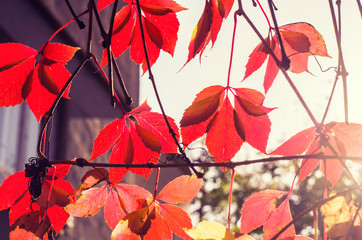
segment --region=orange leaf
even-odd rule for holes
[[[196,175],[188,176],[189,175],[184,175],[174,179],[165,186],[157,196],[156,199],[175,204],[184,203],[191,201],[197,194],[201,188],[202,180],[201,178],[197,178]]]

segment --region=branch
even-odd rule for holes
[[[152,72],[150,63],[148,55],[143,26],[142,21],[142,14],[140,5],[139,0],[136,0],[137,6],[138,15],[138,19],[140,23],[140,28],[144,52],[150,80],[152,84],[158,103],[165,121],[170,133],[172,136],[184,160],[197,176],[198,178],[202,178],[203,174],[197,171],[193,166],[190,160],[186,155],[183,149],[180,145],[176,137],[176,133],[173,130],[168,120],[161,101]]]
[[[341,34],[340,7],[340,2],[338,1],[337,0],[339,12],[339,26],[338,26],[332,1],[333,0],[328,0],[329,3],[332,20],[335,34],[338,50],[338,68],[337,75],[341,75],[342,77],[343,84],[344,104],[345,117],[345,121],[348,125],[349,121],[348,114],[348,106],[347,87],[347,77],[348,73],[346,70],[343,57],[341,42]]]
[[[103,167],[133,168],[172,168],[196,167],[223,167],[231,169],[240,166],[248,165],[258,163],[272,162],[284,160],[292,160],[313,158],[314,159],[347,159],[357,161],[362,161],[362,156],[333,156],[325,155],[322,153],[317,154],[307,155],[296,155],[275,157],[261,158],[250,160],[241,161],[235,162],[211,162],[177,163],[160,163],[156,164],[152,163],[140,164],[117,164],[103,163],[89,162],[84,159],[78,157],[76,161],[64,160],[48,161],[52,164],[65,164],[76,165],[82,167],[86,166]]]

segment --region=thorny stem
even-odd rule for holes
[[[82,167],[86,166],[105,167],[133,168],[173,168],[177,167],[181,168],[190,166],[197,167],[223,167],[231,169],[240,166],[248,165],[258,163],[273,162],[277,161],[290,160],[294,160],[311,158],[316,159],[348,159],[362,162],[362,156],[346,156],[324,155],[322,152],[317,154],[307,155],[297,155],[274,157],[262,158],[250,160],[241,161],[225,162],[206,162],[184,163],[162,163],[156,164],[152,163],[140,164],[117,164],[103,163],[89,162],[79,157],[76,161],[65,160],[49,161],[50,164],[65,164],[76,165]]]
[[[147,67],[150,81],[151,81],[155,94],[157,100],[163,116],[170,133],[172,136],[184,160],[196,175],[198,178],[202,178],[203,174],[197,171],[192,164],[190,160],[186,155],[183,149],[180,145],[176,137],[176,133],[173,130],[168,120],[161,101],[152,72],[147,50],[145,39],[144,31],[142,21],[142,14],[140,5],[139,0],[136,0],[138,15],[137,13],[139,22],[142,40],[144,51]]]
[[[228,205],[228,230],[230,230],[231,214],[231,208],[232,198],[233,186],[235,175],[235,170],[236,169],[232,168],[232,172],[230,182],[229,198]]]
[[[271,240],[275,240],[286,230],[297,221],[309,212],[336,198],[337,197],[342,196],[349,193],[362,188],[359,186],[357,187],[353,187],[346,190],[340,192],[333,196],[329,197],[328,198],[316,201],[313,205],[308,208],[304,210],[296,216],[295,216],[291,222],[290,222],[277,233]]]
[[[332,0],[328,0],[333,24],[338,50],[338,70],[337,75],[341,74],[342,78],[343,86],[344,101],[345,121],[348,125],[349,121],[348,114],[348,106],[347,87],[347,76],[348,74],[345,67],[342,50],[341,41],[341,36],[340,27],[342,26],[338,26],[333,5]],[[338,8],[340,9],[340,7],[338,4]],[[340,13],[339,15],[339,20],[340,20]],[[339,21],[339,25],[342,23]]]
[[[79,28],[81,29],[85,28],[85,26],[84,22],[80,21],[78,17],[76,15],[69,1],[70,0],[65,0],[65,1],[67,5],[69,10],[70,10],[71,14],[77,23]]]

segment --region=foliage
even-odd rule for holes
[[[105,221],[112,230],[111,239],[172,239],[173,234],[185,239],[254,239],[248,234],[257,229],[263,228],[263,239],[311,239],[296,234],[295,222],[313,210],[314,216],[314,227],[317,228],[319,207],[326,224],[323,235],[333,239],[341,237],[352,239],[360,234],[361,202],[353,200],[352,195],[360,196],[361,187],[348,168],[346,162],[351,160],[360,163],[362,158],[362,124],[348,122],[347,110],[345,122],[324,123],[325,117],[320,121],[316,119],[291,79],[289,73],[307,73],[309,56],[329,57],[322,35],[309,23],[301,22],[278,26],[273,1],[267,0],[273,21],[273,27],[259,1],[252,1],[265,14],[269,27],[268,37],[264,38],[247,15],[240,0],[205,0],[205,8],[191,36],[185,66],[198,55],[202,55],[209,43],[215,43],[223,23],[235,5],[230,64],[226,86],[216,85],[209,86],[199,92],[192,103],[185,111],[178,127],[174,120],[165,114],[155,83],[151,68],[158,60],[161,50],[173,56],[179,28],[177,13],[186,9],[172,0],[125,0],[126,5],[117,12],[118,0],[89,0],[87,10],[79,15],[88,15],[88,41],[83,61],[71,75],[65,67],[79,48],[51,42],[55,35],[72,21],[66,24],[51,36],[39,51],[19,43],[4,43],[0,45],[0,107],[14,106],[26,100],[29,107],[38,121],[42,120],[38,143],[38,156],[28,163],[25,170],[12,175],[0,185],[0,210],[10,208],[10,239],[50,239],[62,229],[70,215],[77,217],[87,217],[95,214],[103,207]],[[120,112],[120,116],[101,130],[94,141],[92,155],[88,160],[77,158],[70,161],[52,161],[43,153],[48,136],[44,133],[61,97],[67,98],[71,84],[84,64],[90,60],[94,60],[110,85],[112,101],[117,100]],[[250,54],[243,80],[247,79],[267,61],[264,83],[264,89],[267,94],[278,72],[282,72],[314,125],[296,134],[264,158],[240,161],[236,156],[245,142],[264,155],[272,126],[269,113],[275,109],[264,106],[265,95],[255,89],[230,86],[230,75],[238,17],[243,17],[261,40]],[[296,159],[303,159],[288,190],[266,189],[244,196],[240,214],[239,232],[230,232],[232,198],[236,167],[244,165],[272,162]],[[189,202],[199,193],[202,183],[203,171],[197,171],[196,167],[216,167],[224,171],[231,169],[228,204],[228,219],[227,226],[214,222],[201,221],[194,228],[188,213],[176,204]],[[119,71],[114,60],[128,49],[132,59],[142,67],[144,74],[148,73],[162,113],[153,112],[146,102],[128,112],[123,104],[130,98],[124,90],[124,96],[117,96],[113,86],[113,71]],[[324,176],[323,196],[318,196],[312,205],[292,215],[290,207],[294,191],[294,182],[299,175],[297,186],[302,186],[319,164]],[[158,161],[162,153],[170,153],[182,158],[186,162],[172,167],[189,167],[196,173],[191,176],[183,175],[172,180],[158,193],[159,169],[171,165]],[[147,178],[156,167],[157,175],[153,194],[141,187],[120,182],[129,171]],[[91,51],[92,20],[95,15],[103,39],[102,44],[105,49],[100,65]],[[192,143],[205,136],[205,152],[211,156],[206,162],[192,162],[185,153]],[[80,186],[75,190],[64,178],[72,165],[94,167],[82,176]],[[328,180],[333,188],[340,181],[343,171],[358,185],[328,196]],[[339,58],[336,77],[346,81],[346,74],[341,47],[341,37],[337,22],[333,22],[336,32]],[[108,31],[104,29],[98,13],[108,6],[114,8]],[[97,165],[91,161],[111,150],[109,162]],[[109,69],[109,77],[104,73],[101,66]],[[331,4],[331,14],[335,14]],[[75,19],[82,26],[75,15]]]

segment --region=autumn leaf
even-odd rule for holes
[[[173,0],[141,0],[139,1],[142,13],[142,23],[149,60],[151,66],[155,63],[159,56],[161,49],[173,56],[174,51],[177,40],[177,35],[179,27],[179,23],[177,18],[176,13],[185,9]],[[147,70],[146,58],[144,52],[136,1],[128,0],[124,0],[129,4],[124,7],[116,14],[112,34],[111,46],[114,56],[117,57],[130,47],[130,54],[132,59],[138,64],[142,64],[143,73]],[[99,11],[103,9],[114,1],[105,0],[107,1],[99,1],[98,5]],[[103,54],[102,66],[106,65],[108,62],[106,49]]]
[[[190,176],[185,175],[176,178],[167,184],[156,197],[156,200],[161,200],[165,202],[174,204],[185,203],[191,201],[195,196],[195,192],[198,192],[200,189],[202,181],[202,179],[198,178],[194,175]]]
[[[263,233],[264,231],[263,239],[268,240],[275,236],[277,233],[293,220],[291,214],[290,210],[289,199],[290,195],[287,196],[287,197],[270,216],[267,220],[263,225]],[[279,237],[281,239],[294,239],[295,235],[295,230],[294,225],[290,225]]]
[[[359,239],[361,233],[358,233],[358,230],[355,234],[353,228],[357,228],[357,226],[360,226],[362,213],[360,209],[358,214],[357,212],[357,208],[354,204],[354,199],[352,195],[349,194],[345,196],[339,196],[321,206],[320,208],[324,221],[327,225],[326,231],[329,239],[345,239],[349,231],[351,231],[350,234],[351,234],[349,239]],[[335,195],[333,191],[329,196],[331,197]],[[355,219],[356,213],[357,217]]]
[[[25,171],[18,172],[5,179],[0,187],[1,194],[0,197],[0,211],[10,207],[9,219],[12,233],[13,236],[24,236],[28,234],[37,234],[34,229],[43,229],[42,236],[49,230],[48,224],[43,228],[40,221],[44,217],[51,223],[49,223],[57,234],[64,226],[69,216],[69,214],[62,208],[73,201],[75,200],[71,195],[74,190],[70,183],[61,178],[68,170],[60,170],[58,174],[54,171],[49,171],[44,178],[43,184],[39,185],[42,189],[40,196],[34,203],[28,190],[29,178],[25,176]],[[26,221],[27,216],[33,218],[38,227],[34,228],[32,227],[35,222]],[[32,229],[31,233],[26,233],[30,228]],[[59,166],[59,170],[63,168],[63,166]],[[64,167],[64,169],[69,169],[69,167]],[[32,215],[34,211],[37,212]]]
[[[315,55],[329,57],[324,40],[319,32],[310,24],[303,22],[302,22],[280,26],[279,29],[286,54],[290,61],[290,66],[289,70],[296,73],[308,72],[308,56]],[[264,88],[266,93],[267,93],[279,71],[279,68],[270,54],[267,47],[260,43],[257,46],[249,56],[249,59],[246,65],[246,71],[243,80],[244,80],[261,67],[268,57],[266,72],[264,78]],[[276,34],[272,35],[270,34],[265,40],[277,58],[281,61],[281,49]]]
[[[172,240],[172,232],[183,239],[191,239],[184,229],[190,229],[192,226],[191,220],[187,213],[179,207],[171,204],[162,204],[157,200],[161,200],[170,203],[184,203],[189,201],[197,195],[202,183],[202,179],[197,178],[195,175],[191,176],[184,175],[177,178],[168,183],[154,199],[150,197],[145,200],[140,208],[126,215],[116,226],[112,234],[112,238],[119,239],[126,234],[132,237],[132,239],[145,239],[143,240],[159,239]],[[122,228],[125,232],[123,234]],[[138,234],[139,238],[136,237]]]
[[[58,43],[45,43],[39,52],[27,46],[17,43],[4,43],[0,45],[0,53],[3,57],[0,61],[0,107],[5,106],[13,106],[21,103],[26,99],[29,107],[38,121],[50,108],[60,91],[63,87],[70,76],[70,74],[64,66],[73,56],[79,48],[77,48]],[[63,97],[68,97],[69,88],[63,93]],[[36,58],[40,55],[40,60],[36,65]]]
[[[264,96],[256,90],[244,88],[228,88],[217,85],[206,88],[198,93],[191,106],[186,109],[180,123],[183,144],[186,146],[198,138],[206,134],[206,145],[210,153],[215,159],[215,161],[222,162],[229,161],[233,158],[244,142],[248,142],[252,146],[260,151],[265,152],[267,142],[270,130],[271,123],[267,115],[272,109],[263,106]],[[226,93],[230,92],[234,99],[234,105],[231,104],[230,96]]]
[[[242,207],[241,212],[241,221],[240,232],[244,234],[248,233],[253,230],[263,225],[270,217],[275,211],[276,207],[276,201],[286,194],[287,192],[276,190],[264,190],[253,194],[247,198]]]
[[[324,125],[323,129],[324,135],[322,134],[313,127],[304,130],[298,133],[285,142],[270,154],[275,155],[281,155],[285,156],[290,155],[313,154],[317,154],[321,153],[325,155],[354,156],[360,156],[362,152],[360,145],[362,142],[362,125],[354,123],[349,124],[336,122],[331,122]],[[333,187],[337,183],[341,176],[344,168],[338,159],[325,159],[327,160],[309,158],[307,159],[303,159],[300,172],[298,183],[307,177],[317,166],[320,162],[320,168],[326,177],[332,184]],[[344,162],[346,160],[340,160]]]
[[[204,240],[212,239],[215,240],[234,240],[236,239],[232,233],[223,225],[216,222],[202,221],[197,224],[197,226],[193,229],[191,229],[187,230],[187,234],[189,234],[193,239]],[[244,238],[237,238],[239,239],[243,239]],[[247,238],[243,237],[245,238],[244,239],[249,239]],[[249,238],[252,239],[254,238]]]
[[[145,164],[151,162],[156,164],[161,152],[173,153],[177,153],[177,147],[162,115],[150,111],[151,109],[145,101],[142,105],[126,114],[121,118],[114,121],[101,130],[94,142],[93,150],[89,161],[91,161],[113,148],[110,158],[109,163],[124,164]],[[109,173],[111,182],[118,183],[129,170],[124,168],[110,168]],[[138,174],[147,178],[153,169],[141,168],[130,168],[131,172]],[[171,117],[167,117],[170,124],[178,140],[178,128]]]
[[[216,40],[222,24],[222,21],[227,18],[230,12],[234,2],[234,0],[205,0],[205,7],[203,12],[198,22],[193,31],[190,42],[188,47],[189,51],[188,58],[186,64],[198,54],[200,54],[200,58],[207,45],[211,42],[214,44]]]
[[[80,195],[74,203],[71,203],[65,206],[65,210],[71,215],[77,217],[86,217],[94,215],[103,207],[104,214],[104,218],[108,226],[113,230],[119,222],[129,213],[141,208],[145,199],[151,196],[151,193],[139,186],[121,183],[116,184],[109,182],[109,175],[107,170],[96,168],[85,173],[82,179],[81,184],[75,193]],[[106,182],[106,184],[101,187],[96,188],[95,185],[102,182]]]

